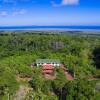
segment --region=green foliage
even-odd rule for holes
[[[44,80],[44,82],[41,90],[43,93],[48,95],[49,94],[51,93],[49,92],[53,92],[52,87],[52,81],[48,80]]]
[[[26,100],[33,100],[31,99],[35,100],[39,100],[37,99],[42,100],[58,100],[57,96],[55,95],[50,94],[46,95],[42,92],[40,91],[36,92],[29,93],[26,97]]]
[[[56,74],[56,78],[53,82],[55,88],[60,90],[61,89],[63,88],[66,82],[66,78],[63,70],[58,68],[55,70],[57,71]]]
[[[91,100],[95,100],[96,98],[95,97],[95,93],[94,92],[95,86],[92,82],[85,79],[78,79],[80,80],[76,80],[71,82],[71,81],[66,84],[66,88],[68,93],[67,96],[67,98],[71,98],[68,100],[74,100],[72,99],[79,100],[80,100],[80,98],[83,100],[87,100],[85,99]]]
[[[34,72],[33,77],[31,81],[30,82],[30,83],[34,90],[35,89],[37,91],[41,90],[43,85],[44,80],[42,74],[41,75],[41,70],[39,69],[38,68],[36,72],[35,70],[35,74]]]
[[[23,32],[24,34],[16,32],[13,35],[10,31],[9,34],[4,34],[0,35],[0,96],[6,96],[5,99],[8,94],[12,94],[17,90],[18,84],[15,78],[15,76],[19,75],[23,78],[29,78],[33,76],[32,81],[31,79],[30,84],[34,91],[33,90],[32,94],[29,94],[28,98],[31,95],[37,100],[37,99],[41,98],[41,100],[53,100],[62,99],[62,97],[65,97],[69,99],[67,100],[80,100],[80,98],[84,100],[95,100],[95,96],[99,97],[98,93],[94,95],[94,86],[88,79],[92,77],[93,76],[99,76],[100,74],[99,67],[100,49],[100,37],[88,35],[67,35],[61,34],[63,35],[45,34],[36,34],[32,32],[26,33],[28,32]],[[54,81],[46,80],[42,77],[41,69],[36,68],[36,70],[34,67],[34,71],[31,67],[31,64],[34,64],[36,59],[40,59],[38,58],[46,59],[44,58],[56,59],[60,59],[61,63],[62,63],[69,69],[72,74],[74,74],[76,80],[72,81],[68,81],[65,76],[63,70],[55,69],[56,74],[57,78]],[[88,80],[84,80],[85,77]],[[31,99],[25,99],[27,100],[31,100]]]
[[[11,70],[12,69],[1,67],[0,68],[0,97],[1,97],[8,94],[10,95],[14,93],[15,93],[18,88],[18,84],[15,78],[15,76]]]

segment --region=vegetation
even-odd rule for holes
[[[23,82],[19,82],[16,76],[20,76],[20,78],[28,78],[32,79],[30,81],[26,80],[28,85],[32,90],[28,92],[24,99],[28,100],[32,100],[32,98],[35,100],[67,100],[81,100],[79,99],[86,100],[96,100],[97,96],[99,99],[99,91],[94,89],[97,82],[100,82],[99,80],[100,76],[100,36],[83,35],[75,34],[77,35],[63,34],[45,34],[39,33],[39,34],[32,32],[24,33],[26,32],[14,33],[12,32],[3,34],[3,31],[1,35],[0,33],[0,100],[7,100],[7,98],[11,100],[12,100],[16,97],[14,96],[19,88],[19,86],[24,83]],[[63,72],[63,70],[56,69],[56,73],[57,77],[55,80],[46,80],[43,76],[41,72],[41,68],[30,68],[31,64],[35,63],[35,60],[39,58],[43,59],[47,58],[48,60],[49,58],[58,59],[70,70],[70,72],[74,74],[75,79],[72,81],[68,81],[65,76]]]

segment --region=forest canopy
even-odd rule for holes
[[[95,100],[99,95],[99,93],[96,89],[94,93],[95,85],[100,80],[92,80],[95,78],[100,78],[100,36],[85,35],[75,34],[77,35],[69,34],[46,34],[30,32],[26,33],[20,32],[20,35],[17,31],[15,34],[12,30],[12,33],[0,34],[0,100],[7,100],[7,98],[14,98],[14,95],[19,88],[23,83],[24,82],[21,82],[17,81],[16,77],[19,76],[22,78],[32,78],[31,81],[26,82],[25,84],[26,84],[33,89],[31,93],[27,94],[28,95],[24,98],[28,98],[28,100],[32,100],[31,99],[30,95],[34,97],[35,99],[40,98],[40,100],[67,100],[65,99],[72,100],[80,100],[80,98],[84,98],[81,100]],[[36,59],[59,59],[61,62],[63,64],[74,74],[75,80],[71,81],[66,80],[65,77],[61,71],[62,70],[58,71],[57,79],[53,80],[46,80],[43,78],[41,72],[40,74],[41,69],[36,69],[34,72],[33,69],[29,66],[33,63],[35,63]]]

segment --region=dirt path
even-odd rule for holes
[[[20,85],[19,90],[16,92],[14,100],[24,100],[27,93],[30,93],[28,92],[32,89],[30,88],[29,87],[24,85]]]
[[[62,63],[61,67],[64,71],[65,75],[68,81],[69,80],[74,80],[74,78],[71,74],[71,72],[70,74],[68,70]]]
[[[74,80],[73,76],[69,73],[68,72],[64,72],[66,76],[67,80]]]
[[[29,79],[28,77],[22,78],[19,74],[18,76],[17,74],[16,79],[18,82],[23,81],[28,81],[32,80],[31,76]]]

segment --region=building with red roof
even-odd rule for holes
[[[53,65],[49,64],[43,64],[42,66],[44,67],[42,68],[43,70],[42,69],[43,74],[53,74],[53,69],[54,69]]]
[[[37,59],[36,62],[37,67],[45,65],[54,65],[52,66],[59,67],[60,65],[60,60],[56,59]]]

